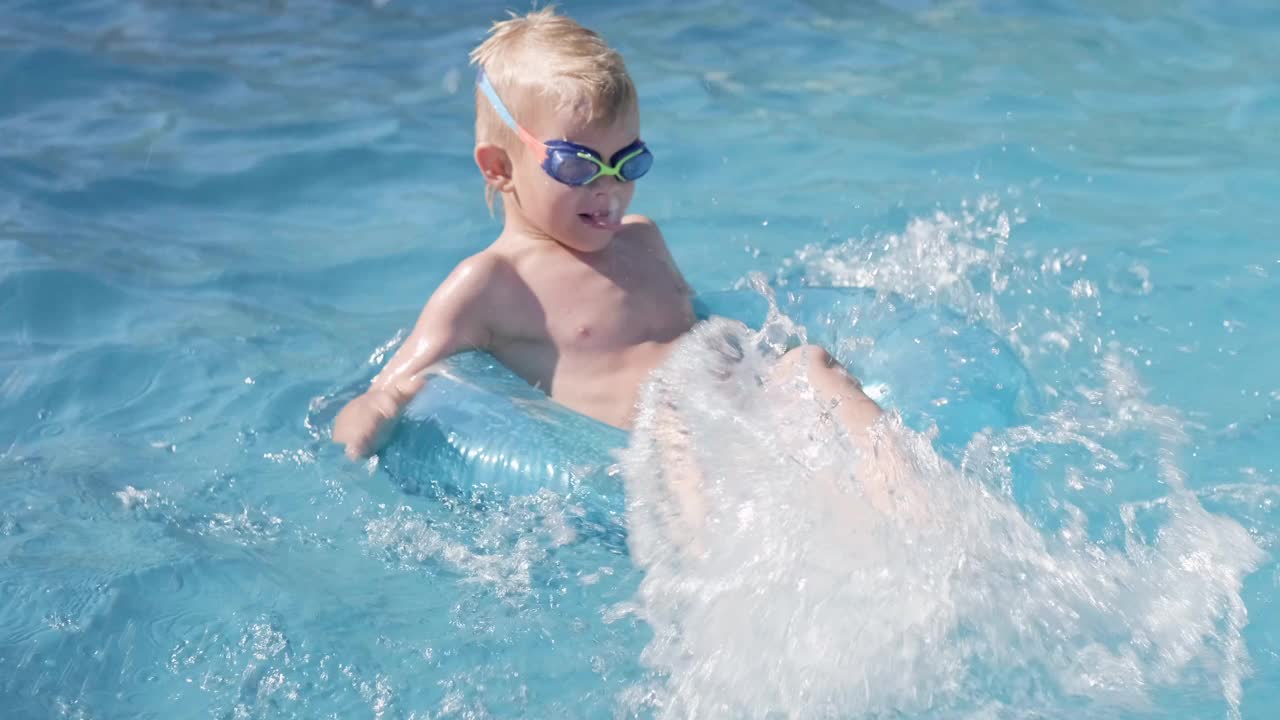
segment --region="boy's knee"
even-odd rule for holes
[[[807,369],[825,370],[839,364],[825,349],[817,345],[809,344],[796,347],[786,352],[782,358],[781,362],[789,367],[793,367],[802,363]]]
[[[779,362],[778,373],[795,373],[798,368],[803,368],[810,382],[821,391],[836,392],[846,391],[851,385],[853,389],[861,390],[861,382],[847,371],[842,364],[825,349],[820,346],[810,344],[797,347],[787,352]]]

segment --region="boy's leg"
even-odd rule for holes
[[[671,496],[671,509],[677,517],[667,517],[668,526],[673,540],[696,555],[703,551],[702,534],[707,512],[703,486],[704,477],[692,447],[690,433],[679,413],[670,403],[662,402],[656,408],[653,432],[662,461],[662,472]]]
[[[794,377],[798,367],[802,368],[823,405],[829,408],[861,455],[854,475],[861,484],[869,502],[881,512],[892,513],[899,501],[911,504],[910,513],[917,514],[922,499],[920,490],[906,480],[903,463],[891,438],[883,435],[876,436],[872,426],[884,415],[882,409],[863,392],[860,382],[824,349],[815,345],[806,345],[789,350],[775,368],[773,376],[774,381],[784,381]]]
[[[860,382],[846,371],[844,367],[819,345],[804,345],[788,351],[779,362],[773,372],[774,381],[794,376],[797,366],[803,367],[809,382],[825,405],[832,408],[842,425],[860,449],[867,443],[868,432],[873,424],[884,414],[881,408],[863,392]]]
[[[908,516],[918,518],[922,509],[923,491],[906,477],[895,444],[884,437],[873,437],[873,426],[883,413],[880,407],[862,391],[860,383],[822,348],[810,345],[795,348],[784,355],[772,371],[771,382],[786,382],[803,370],[823,405],[829,407],[859,453],[860,459],[855,474],[870,504],[881,513],[890,514],[905,504]],[[655,411],[653,432],[662,460],[664,476],[671,492],[672,508],[679,517],[669,518],[674,540],[696,554],[704,549],[701,537],[707,513],[703,474],[691,445],[693,440],[677,408],[669,402],[662,402]],[[832,477],[832,487],[813,489],[830,493],[834,503],[840,494]]]

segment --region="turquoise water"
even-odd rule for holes
[[[691,284],[705,292],[743,286],[757,272],[776,288],[836,284],[871,288],[909,308],[944,312],[999,340],[1000,360],[968,355],[956,361],[1029,382],[976,439],[966,387],[935,383],[926,400],[898,408],[918,430],[936,422],[936,451],[1022,525],[967,548],[982,583],[947,590],[961,619],[940,635],[899,624],[910,595],[875,604],[832,593],[897,632],[881,654],[857,655],[870,639],[853,628],[823,655],[770,635],[766,614],[714,614],[718,606],[662,606],[668,570],[658,556],[646,578],[625,539],[628,518],[592,525],[556,494],[479,501],[444,492],[405,493],[379,470],[347,463],[327,444],[328,421],[451,266],[496,235],[469,155],[471,103],[465,57],[503,5],[400,2],[180,3],[9,0],[0,7],[0,709],[5,717],[576,717],[710,714],[762,715],[781,704],[802,716],[1043,717],[1270,717],[1280,697],[1278,456],[1280,256],[1274,198],[1280,197],[1280,13],[1271,2],[994,2],[565,3],[624,52],[641,91],[644,135],[659,158],[633,206],[658,220]],[[817,678],[830,703],[804,705],[807,689],[751,694],[768,679]],[[860,555],[872,577],[907,569],[908,555]],[[685,611],[688,655],[673,660],[660,642]],[[1094,608],[1066,589],[1096,589],[1088,575],[1115,579]],[[717,647],[757,674],[738,676],[709,659]],[[853,345],[840,351],[855,370],[876,358]],[[1061,541],[1070,530],[1096,541],[1096,554]],[[779,612],[823,607],[765,598]],[[1009,545],[1048,544],[1031,561]],[[782,523],[768,539],[793,539],[799,528]]]

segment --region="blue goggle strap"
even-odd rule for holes
[[[489,101],[493,108],[508,127],[518,133],[520,129],[510,112],[500,98],[492,85],[483,69],[479,71],[476,83],[479,88]]]

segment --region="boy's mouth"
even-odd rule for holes
[[[590,226],[599,229],[617,230],[621,224],[615,213],[608,210],[603,210],[589,213],[579,213],[578,215],[581,221]]]
[[[621,220],[623,205],[618,197],[611,194],[608,198],[608,207],[594,210],[588,213],[579,213],[579,218],[585,223],[595,228],[615,231],[621,228]]]

